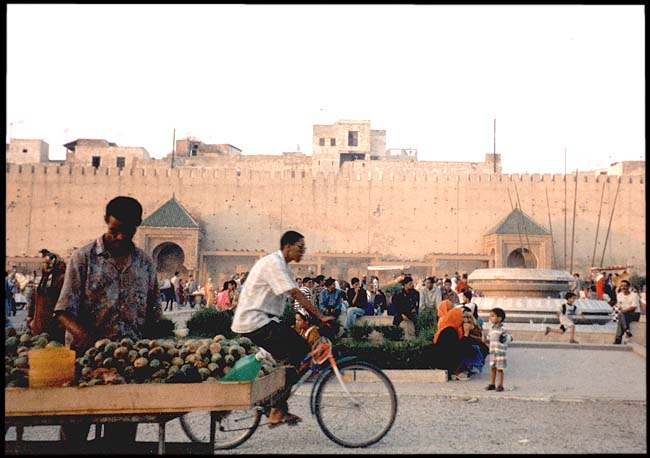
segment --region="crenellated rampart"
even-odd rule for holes
[[[274,250],[283,230],[296,229],[306,235],[310,251],[379,253],[389,257],[418,260],[428,253],[484,253],[483,235],[509,213],[518,200],[523,210],[537,222],[553,232],[556,266],[563,267],[565,231],[570,245],[573,223],[575,174],[534,174],[449,173],[397,164],[375,167],[345,164],[339,173],[314,171],[299,161],[290,166],[260,161],[237,161],[231,158],[227,165],[213,168],[185,167],[170,168],[162,160],[126,169],[65,164],[6,164],[7,256],[34,256],[39,249],[46,247],[66,254],[102,233],[104,205],[115,195],[132,195],[144,205],[145,217],[174,195],[200,223],[203,229],[201,250]],[[578,179],[573,256],[574,270],[585,271],[591,264],[597,222],[600,216],[596,264],[600,259],[617,187],[619,191],[604,258],[606,264],[632,264],[645,271],[645,175],[619,176],[580,173]],[[566,255],[568,260],[571,247],[567,244]]]

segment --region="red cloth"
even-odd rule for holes
[[[605,282],[605,276],[601,276],[601,277],[596,283],[596,290],[597,298],[600,300],[604,299],[603,298]]]
[[[445,328],[452,327],[456,330],[459,340],[464,336],[463,327],[463,322],[462,318],[463,308],[461,307],[455,307],[447,312],[439,321],[438,325],[438,329],[433,339],[434,344],[437,343],[439,337],[441,333]]]

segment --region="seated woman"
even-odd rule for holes
[[[232,315],[234,313],[232,310],[233,307],[231,303],[231,293],[234,288],[233,287],[230,281],[224,282],[222,290],[218,293],[217,298],[216,306],[217,310],[223,311],[228,313]]]
[[[481,372],[486,358],[489,353],[489,348],[484,341],[483,336],[483,330],[481,326],[477,321],[472,311],[470,315],[463,314],[463,324],[468,323],[472,326],[467,336],[463,336],[462,340],[465,340],[467,345],[478,347],[480,354],[476,354],[469,358],[467,358],[462,361],[463,368],[469,375],[475,369]],[[470,309],[466,308],[468,312]]]
[[[309,313],[301,307],[296,307],[294,330],[304,338],[305,338],[312,348],[316,344],[320,341],[321,337],[317,327],[314,323]]]
[[[465,359],[475,357],[475,351],[472,347],[472,343],[469,334],[473,327],[469,321],[471,316],[471,311],[462,307],[456,307],[444,312],[445,304],[442,303],[448,301],[443,301],[439,307],[439,313],[442,308],[443,314],[438,323],[438,329],[433,339],[434,345],[434,368],[444,369],[447,370],[449,380],[469,380],[469,376],[462,372],[462,367],[461,362]]]

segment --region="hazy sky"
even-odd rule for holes
[[[332,124],[340,119],[369,119],[373,129],[386,129],[387,148],[417,148],[420,160],[482,161],[493,149],[493,119],[497,119],[496,148],[502,155],[504,173],[563,172],[566,146],[568,171],[600,168],[617,161],[645,159],[645,39],[644,6],[505,6],[185,5],[7,5],[7,129],[12,138],[41,138],[49,143],[51,159],[64,159],[63,143],[79,138],[103,138],[123,146],[144,146],[154,158],[171,152],[174,127],[177,139],[190,134],[207,143],[231,143],[249,154],[277,154],[298,149],[311,155],[313,124]]]

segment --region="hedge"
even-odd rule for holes
[[[170,337],[174,337],[175,323],[171,319],[163,318],[152,326],[145,330],[144,334],[150,339],[158,339]]]
[[[229,339],[233,338],[235,335],[231,330],[232,318],[230,314],[213,308],[208,308],[196,311],[187,322],[188,334],[193,336],[210,338],[220,334]]]

